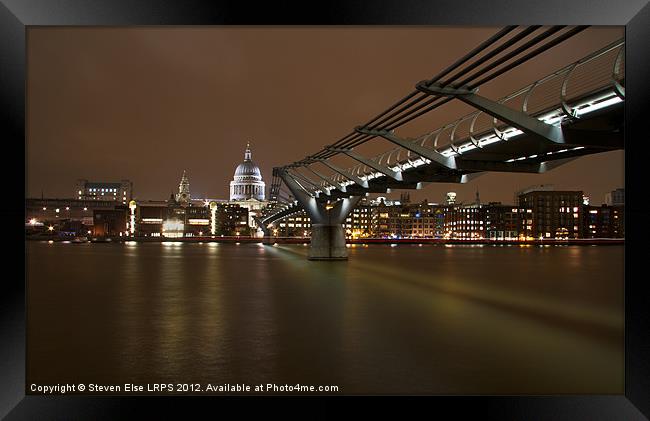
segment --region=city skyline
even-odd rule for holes
[[[42,385],[64,384],[82,385],[68,393],[121,393],[119,386],[160,385],[137,393],[156,393],[180,384],[172,393],[211,394],[214,382],[243,385],[324,385],[322,390],[350,394],[551,394],[616,394],[625,389],[625,245],[636,233],[633,199],[626,207],[624,174],[626,94],[634,98],[635,84],[626,84],[626,27],[575,25],[499,27],[35,27],[27,31],[25,224],[27,289],[27,394],[43,394]]]
[[[185,169],[192,181],[192,193],[204,197],[227,198],[227,185],[248,141],[265,180],[271,180],[271,168],[333,141],[395,99],[416,81],[429,76],[453,61],[459,51],[468,51],[497,28],[217,28],[197,29],[97,28],[88,29],[40,28],[29,30],[27,196],[71,197],[76,179],[132,179],[136,196],[147,199],[166,198]],[[583,157],[543,175],[487,173],[467,184],[435,183],[420,191],[410,191],[412,200],[441,201],[446,191],[456,191],[460,201],[471,201],[477,189],[494,201],[512,202],[513,192],[536,184],[553,184],[560,190],[583,190],[598,205],[606,193],[623,185],[623,150]],[[550,52],[542,64],[512,72],[510,84],[496,80],[483,91],[502,95],[623,35],[620,27],[592,27]],[[465,107],[455,105],[416,122],[402,133],[416,135],[464,114]],[[383,48],[401,65],[377,66],[362,72],[355,66]],[[452,33],[457,41],[453,46],[437,41]],[[417,54],[426,45],[432,56]],[[340,69],[340,61],[353,64]],[[217,58],[207,53],[221,51]],[[324,83],[311,84],[313,78]],[[399,197],[397,189],[390,197]]]

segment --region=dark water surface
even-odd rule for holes
[[[112,384],[137,383],[224,383],[337,385],[342,393],[491,394],[623,393],[623,246],[489,246],[391,245],[351,246],[348,262],[307,262],[307,246],[296,245],[144,243],[110,244],[76,244],[28,242],[28,301],[27,384],[88,383]]]

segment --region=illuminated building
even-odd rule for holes
[[[25,221],[35,220],[46,225],[51,225],[55,227],[57,231],[64,231],[76,234],[82,234],[87,235],[88,230],[92,231],[94,223],[93,218],[93,210],[111,210],[122,204],[111,201],[45,198],[38,199],[32,198],[26,199],[25,217]]]
[[[105,201],[118,202],[125,205],[132,199],[133,182],[125,179],[118,182],[93,182],[83,179],[79,179],[76,186],[75,193],[76,200],[84,200]]]
[[[167,201],[143,201],[137,203],[136,224],[136,236],[151,237],[176,237],[221,236],[250,235],[250,229],[247,224],[248,218],[248,210],[236,204],[211,201],[206,204],[183,206],[172,197]]]
[[[284,219],[275,224],[275,228],[274,235],[281,237],[307,237],[311,235],[311,220],[304,211],[301,211]]]
[[[406,219],[410,219],[410,214],[408,208],[402,207],[400,202],[396,201],[393,202],[380,198],[378,203],[372,208],[372,231],[374,236],[380,238],[391,238],[400,237],[405,234]]]
[[[481,204],[448,206],[446,209],[444,223],[444,238],[457,239],[481,239],[485,238],[485,209]]]
[[[436,204],[424,202],[415,204],[405,203],[402,201],[391,201],[381,198],[371,209],[372,218],[371,231],[371,235],[378,238],[439,238],[443,235],[445,207]]]
[[[434,204],[423,202],[419,204],[413,204],[409,206],[409,212],[411,220],[410,223],[411,232],[409,236],[412,238],[442,238],[444,230],[444,216],[446,212],[446,206],[441,206]]]
[[[136,216],[136,236],[153,237],[158,237],[162,236],[163,221],[169,218],[168,217],[169,210],[167,201],[137,201]]]
[[[371,236],[372,232],[372,209],[370,203],[366,198],[362,198],[346,219],[344,226],[347,238],[365,238]]]
[[[116,209],[97,209],[93,211],[93,235],[97,237],[110,237],[125,236],[127,232],[128,212],[128,207],[119,205],[114,208]]]
[[[193,206],[185,208],[184,234],[186,237],[195,236],[207,236],[211,234],[210,228],[211,222],[211,211],[209,206]]]
[[[486,236],[486,208],[481,204],[478,189],[476,193],[475,203],[468,205],[457,204],[459,205],[450,204],[445,208],[443,233],[443,238],[471,240],[472,239],[484,239]],[[455,194],[453,198],[455,202]],[[449,192],[447,197],[449,198]]]
[[[518,238],[519,220],[519,213],[517,208],[512,205],[504,205],[499,202],[491,202],[484,206],[484,214],[485,218],[484,225],[485,238],[492,240],[514,240]]]
[[[624,223],[624,206],[609,206],[605,204],[599,207],[595,206],[583,206],[584,215],[583,238],[625,238]]]
[[[555,191],[550,188],[539,190],[533,188],[520,193],[518,197],[518,207],[520,211],[520,227],[519,231],[520,237],[537,239],[554,238],[564,239],[569,238],[580,238],[583,224],[583,191]]]
[[[606,194],[605,203],[609,206],[624,206],[625,202],[625,188],[619,188]]]
[[[162,236],[169,238],[180,238],[184,236],[185,225],[183,221],[178,219],[171,218],[164,221],[162,225]]]
[[[249,210],[235,203],[216,203],[215,212],[215,235],[236,236],[236,235],[245,236],[250,236],[251,232],[251,229],[249,225]]]

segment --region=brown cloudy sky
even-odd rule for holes
[[[58,28],[29,28],[28,41],[27,196],[73,197],[76,178],[104,181],[132,179],[138,199],[165,199],[176,188],[183,169],[188,170],[193,197],[227,198],[229,181],[237,164],[242,160],[246,141],[251,141],[254,158],[269,185],[273,167],[299,159],[338,139],[412,90],[416,82],[429,78],[500,28],[464,27],[244,27]],[[483,200],[512,202],[514,191],[533,184],[554,183],[557,189],[583,189],[597,205],[603,201],[605,193],[623,185],[623,151],[615,151],[581,158],[543,175],[486,174],[465,185],[435,184],[411,194],[412,199],[442,200],[445,191],[456,190],[460,200],[471,201],[478,187]],[[529,63],[481,88],[482,94],[493,98],[502,96],[623,36],[623,27],[592,27]],[[451,103],[397,131],[409,137],[429,131],[470,111],[464,105]],[[379,141],[366,152],[386,150],[390,146]]]

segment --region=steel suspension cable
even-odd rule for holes
[[[436,102],[440,97],[435,96],[399,117],[400,112],[406,110],[410,106],[404,106],[398,111],[394,112],[389,116],[374,124],[372,128],[376,128],[381,124],[380,129],[391,130],[403,125],[453,99],[448,97]],[[587,28],[587,26],[581,26],[570,30],[530,53],[496,71],[471,85],[472,89],[497,77],[509,70],[527,61]],[[462,85],[479,77],[525,51],[541,41],[549,37],[563,28],[563,26],[553,27],[487,66],[462,80],[458,85]],[[450,84],[456,79],[472,70],[515,43],[514,37],[519,41],[539,27],[529,27],[467,67],[445,81],[444,84]],[[357,146],[375,137],[352,132],[331,146],[346,147]],[[432,81],[438,80],[455,69],[460,65],[466,62],[470,55],[468,54],[435,77]],[[515,28],[507,27],[473,50],[473,52],[482,47],[489,46],[489,41],[494,42]],[[373,122],[378,119],[416,95],[418,90],[407,96],[373,119],[369,123]],[[311,158],[319,158],[326,159],[338,153],[325,149],[300,162],[311,161]],[[413,113],[431,104],[432,105],[417,113]],[[411,101],[411,105],[415,105],[418,101]]]
[[[438,96],[432,96],[422,93],[420,99],[428,98],[425,102],[420,104],[403,115],[399,116],[400,113],[419,102],[417,101],[412,101],[375,124],[371,129],[386,129],[391,130],[402,125],[406,122],[411,121],[408,117],[417,111],[431,104],[439,98]],[[455,81],[459,77],[465,74],[523,39],[542,26],[532,26],[525,29],[514,36],[467,67],[461,70],[456,74],[440,84],[443,86],[447,85]],[[563,28],[562,26],[556,26],[542,34],[525,44],[525,49],[537,43]],[[339,146],[347,148],[357,146],[375,137],[367,134],[361,138],[351,139]],[[449,68],[429,81],[429,84],[433,84],[443,76],[454,70],[454,66],[450,66]],[[418,117],[423,114],[447,102],[444,98],[441,102],[434,104],[423,112],[417,114]],[[466,55],[462,61],[464,63],[469,55]],[[523,51],[523,46],[517,49],[517,51]],[[509,54],[508,57],[510,58],[517,54]],[[382,126],[377,128],[378,124],[386,123]],[[400,121],[406,118],[406,121]]]
[[[440,79],[480,53],[485,49],[518,27],[516,26],[507,26],[483,42],[452,64],[433,77],[433,79]],[[365,126],[370,126],[371,124],[381,124],[381,122],[375,123],[374,122],[410,99],[419,94],[423,98],[427,95],[421,95],[420,91],[415,90],[392,105],[387,109],[366,123]],[[339,140],[332,145],[338,145],[356,133],[352,132]]]

